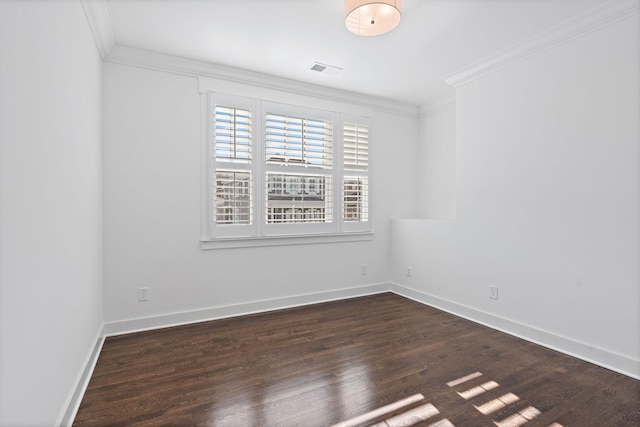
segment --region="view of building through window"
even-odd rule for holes
[[[366,178],[358,177],[345,177],[344,182],[344,208],[343,215],[344,221],[368,221],[368,187]]]
[[[216,171],[215,209],[216,224],[250,224],[252,220],[251,191],[251,174],[245,172],[221,171]]]
[[[281,174],[267,173],[266,223],[331,222],[332,218],[331,211],[331,185],[326,185],[329,178],[322,176]]]

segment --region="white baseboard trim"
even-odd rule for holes
[[[57,426],[71,426],[79,408],[83,397],[97,363],[105,338],[103,328],[100,328],[93,346],[90,350],[84,361],[83,368],[79,373],[72,390],[68,397],[63,411],[58,418]]]
[[[577,358],[603,367],[636,379],[640,379],[640,361],[603,349],[527,325],[448,300],[397,284],[390,284],[389,289],[396,294],[444,311],[491,328],[542,346]]]
[[[104,336],[112,336],[182,325],[270,311],[344,299],[370,295],[389,291],[389,285],[384,283],[351,288],[328,291],[260,301],[181,312],[142,318],[104,323]]]

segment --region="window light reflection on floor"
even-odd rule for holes
[[[518,412],[508,417],[501,421],[494,421],[494,424],[498,427],[518,427],[526,423],[541,414],[539,410],[531,406],[525,409]]]
[[[386,419],[370,426],[371,427],[408,427],[425,421],[441,413],[432,403],[424,403],[419,406],[406,410],[404,409],[416,403],[419,403],[425,399],[423,395],[418,393],[409,397],[370,411],[366,413],[342,422],[333,425],[330,427],[355,427],[400,410],[404,410],[404,412]],[[456,426],[447,419],[443,419],[436,422],[429,424],[428,427],[454,427]]]
[[[335,424],[330,427],[349,427],[356,426],[379,417],[425,399],[422,394],[418,393],[409,397],[373,410],[361,415],[346,421]]]
[[[485,415],[490,414],[505,407],[510,404],[515,402],[519,400],[519,397],[512,393],[508,393],[504,395],[492,400],[485,403],[479,406],[474,405],[475,408],[480,412]]]
[[[446,384],[450,387],[454,387],[463,383],[479,377],[483,375],[481,372],[474,372],[474,373],[467,375],[452,381],[451,381]]]
[[[490,381],[480,385],[467,390],[462,392],[458,392],[456,393],[466,400],[468,400],[480,395],[486,392],[494,389],[500,386],[494,381]]]
[[[370,427],[407,427],[426,420],[440,413],[436,407],[429,403],[427,403],[403,413],[385,420]]]
[[[481,404],[473,404],[474,408],[482,414],[487,416],[505,408],[514,403],[520,401],[520,397],[512,393],[506,393],[499,397],[485,402]],[[498,427],[519,427],[539,416],[542,412],[533,406],[529,406],[500,421],[494,420],[493,423]],[[468,401],[481,395],[491,390],[497,389],[500,385],[494,381],[487,381],[480,385],[469,388],[464,391],[455,391],[459,396]],[[447,386],[452,388],[483,376],[483,373],[477,371],[445,383]],[[564,425],[557,422],[554,422],[546,427],[565,427]],[[448,424],[442,424],[436,423],[428,427],[449,427]],[[445,418],[442,422],[449,422]]]
[[[437,422],[431,424],[427,427],[454,427],[456,426],[447,419],[444,419]]]

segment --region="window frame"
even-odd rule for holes
[[[260,221],[264,237],[286,235],[290,236],[302,234],[316,234],[339,233],[336,222],[335,174],[337,165],[336,160],[336,114],[337,113],[262,100],[260,104],[260,116],[264,126],[267,114],[273,114],[295,116],[331,122],[333,127],[333,135],[331,143],[332,156],[330,168],[314,167],[293,164],[279,165],[269,164],[264,152],[261,160],[263,169],[261,174],[266,184],[259,190],[264,192],[265,197],[259,207],[264,215],[257,217]],[[269,224],[266,220],[266,210],[268,203],[266,195],[268,189],[266,177],[270,174],[279,174],[297,176],[313,175],[327,177],[332,181],[330,197],[331,221],[319,223],[295,223]],[[266,141],[262,140],[263,150],[266,150]],[[264,128],[260,136],[264,137],[267,132]]]
[[[208,249],[271,246],[282,245],[366,241],[373,239],[371,211],[371,194],[368,195],[368,221],[344,221],[344,153],[343,141],[344,137],[343,118],[367,125],[369,130],[369,170],[360,173],[370,182],[372,117],[333,109],[308,107],[278,100],[263,99],[234,95],[209,90],[201,93],[201,110],[203,127],[207,130],[202,132],[203,145],[201,166],[206,177],[201,190],[203,201],[201,249]],[[238,168],[251,171],[253,223],[240,225],[215,225],[215,179],[217,171],[229,169],[220,167],[226,162],[217,161],[215,155],[215,138],[213,126],[216,105],[246,109],[252,112],[252,161]],[[330,120],[333,124],[333,164],[330,173],[317,173],[322,169],[294,164],[276,167],[267,163],[266,152],[265,122],[267,113],[284,114]],[[328,176],[332,181],[331,207],[332,223],[297,223],[267,224],[268,173],[280,174],[282,171],[294,175]]]
[[[208,131],[207,144],[207,169],[208,187],[207,196],[208,216],[207,225],[209,240],[222,238],[247,237],[256,235],[257,225],[255,208],[256,204],[255,181],[257,177],[256,172],[256,147],[253,136],[251,142],[251,159],[247,162],[232,162],[218,161],[216,157],[215,138],[215,107],[212,101],[216,100],[216,105],[230,104],[233,108],[242,108],[248,110],[252,113],[252,135],[256,134],[256,122],[255,118],[256,100],[249,98],[216,93],[215,98],[211,95],[207,113],[207,127]],[[242,171],[251,173],[251,196],[250,200],[252,213],[252,222],[248,224],[237,224],[214,227],[214,221],[210,218],[216,216],[215,197],[212,197],[216,187],[216,173],[220,171]]]

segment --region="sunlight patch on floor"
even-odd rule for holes
[[[498,427],[518,427],[526,423],[541,414],[539,410],[531,406],[514,414],[501,421],[494,421],[494,424]]]
[[[390,418],[374,425],[371,427],[407,427],[426,420],[440,413],[436,407],[429,403],[427,403],[396,416]]]
[[[484,415],[488,415],[507,406],[508,405],[515,402],[519,400],[519,397],[512,393],[508,393],[504,395],[492,400],[485,403],[479,406],[474,405],[475,408]]]
[[[432,403],[425,403],[414,408],[409,409],[402,413],[391,417],[370,426],[371,427],[408,427],[425,421],[441,413]],[[330,427],[352,427],[359,426],[363,424],[405,408],[416,403],[419,403],[425,399],[423,395],[419,393],[406,398],[373,410],[366,413],[342,422],[333,425]],[[428,425],[428,427],[454,427],[456,426],[447,419],[443,419]]]
[[[424,396],[418,393],[409,397],[373,410],[361,415],[346,421],[335,424],[330,427],[352,427],[374,419],[420,401],[424,400]]]
[[[449,382],[446,384],[450,387],[454,387],[463,383],[479,377],[483,375],[481,372],[475,372],[471,374],[470,374]]]
[[[498,411],[505,409],[510,405],[520,401],[520,397],[513,393],[507,393],[495,398],[487,401],[483,403],[473,404],[474,408],[483,415],[488,416]],[[539,416],[543,412],[532,406],[526,408],[518,411],[501,420],[493,419],[493,423],[498,427],[519,427]],[[490,391],[496,389],[501,386],[495,381],[484,381],[484,383],[467,389],[463,391],[456,391],[457,394],[467,402]],[[445,383],[452,388],[456,387],[483,376],[481,372],[477,371]],[[555,422],[546,427],[564,427],[562,424]]]
[[[460,396],[466,400],[468,400],[478,396],[486,392],[494,389],[500,386],[494,381],[490,381],[480,385],[464,391],[462,392],[457,392]]]

